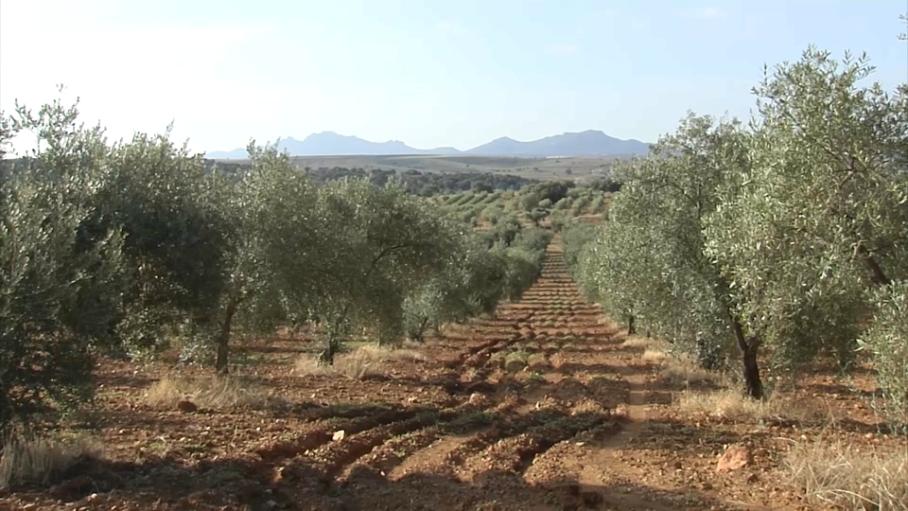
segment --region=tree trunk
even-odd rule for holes
[[[877,286],[883,286],[891,284],[891,280],[874,257],[863,244],[859,243],[857,247],[857,250],[871,274],[871,281]]]
[[[632,335],[636,334],[635,320],[635,316],[633,314],[629,314],[631,315],[628,315],[628,322],[627,331],[628,335]]]
[[[762,399],[764,396],[763,386],[761,381],[757,357],[759,345],[759,339],[753,336],[747,338],[744,334],[743,328],[737,318],[729,314],[732,324],[735,337],[742,359],[742,367],[746,390],[747,395],[754,399]]]
[[[413,340],[420,343],[424,342],[425,331],[428,329],[430,319],[425,317],[421,322],[414,336]]]
[[[752,398],[757,399],[763,399],[764,393],[757,360],[758,345],[753,339],[742,352],[743,374],[745,381],[747,395]]]
[[[319,358],[319,364],[325,365],[332,366],[334,362],[334,358],[337,350],[337,342],[333,335],[328,335],[326,339],[325,349],[320,353]]]
[[[228,374],[229,370],[229,343],[232,326],[232,322],[240,302],[239,300],[231,300],[227,306],[224,319],[221,330],[216,340],[217,349],[215,367],[217,373],[223,375]]]

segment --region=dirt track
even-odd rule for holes
[[[492,318],[448,327],[421,350],[427,357],[423,362],[406,364],[384,376],[359,382],[333,376],[286,376],[297,345],[262,347],[272,364],[263,377],[271,388],[280,388],[293,407],[279,412],[248,411],[183,413],[142,405],[141,394],[152,379],[121,365],[101,374],[102,433],[112,461],[107,465],[85,467],[52,491],[21,492],[0,500],[0,507],[131,509],[384,509],[468,510],[477,509],[720,509],[736,507],[693,489],[686,478],[653,479],[653,467],[637,461],[652,458],[649,435],[658,427],[663,440],[672,426],[647,422],[649,404],[666,402],[666,393],[654,391],[650,367],[640,362],[640,351],[621,347],[623,338],[595,305],[584,300],[567,272],[557,240],[549,248],[541,277],[518,302],[501,305]],[[161,439],[169,443],[165,453],[149,455],[148,447]],[[66,507],[59,499],[73,501]]]
[[[518,302],[501,306],[493,318],[448,329],[425,348],[448,369],[435,376],[434,384],[452,392],[451,407],[403,416],[388,416],[360,432],[358,426],[344,432],[353,434],[338,442],[326,441],[303,455],[275,461],[276,490],[290,500],[317,508],[380,509],[655,509],[702,508],[711,505],[690,494],[641,487],[635,481],[634,470],[622,463],[622,452],[639,433],[652,392],[647,389],[648,367],[634,363],[639,354],[620,348],[621,340],[596,305],[585,302],[566,270],[558,243],[550,247],[541,277]],[[526,358],[528,366],[514,360]]]

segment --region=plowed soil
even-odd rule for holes
[[[583,509],[794,509],[806,507],[780,470],[779,458],[785,439],[802,433],[778,427],[680,419],[671,407],[672,390],[641,357],[642,350],[623,347],[624,334],[594,305],[584,300],[566,269],[557,239],[548,251],[541,277],[518,302],[502,304],[492,317],[449,326],[419,349],[424,359],[394,362],[383,374],[359,380],[333,375],[293,374],[293,362],[300,353],[315,349],[302,339],[274,339],[250,346],[237,359],[247,365],[243,371],[280,395],[282,403],[257,409],[184,411],[145,403],[143,393],[168,368],[104,361],[98,366],[99,395],[92,421],[106,446],[103,461],[85,461],[48,488],[21,489],[0,497],[0,506],[9,509],[291,509],[560,510]],[[739,472],[716,473],[716,458],[726,445],[746,440],[755,456],[752,464]]]

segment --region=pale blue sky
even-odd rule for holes
[[[754,102],[749,89],[760,80],[764,65],[794,59],[811,43],[840,55],[846,50],[867,52],[878,69],[875,78],[890,89],[908,80],[908,45],[896,37],[905,27],[897,18],[908,9],[906,0],[846,1],[462,1],[289,1],[285,2],[159,1],[154,2],[2,0],[0,4],[0,107],[8,111],[15,97],[34,105],[54,97],[58,82],[67,85],[67,97],[80,96],[87,120],[100,120],[116,139],[137,130],[160,131],[174,120],[174,135],[199,151],[242,147],[251,137],[264,140],[330,130],[378,141],[398,139],[420,148],[450,145],[465,149],[503,135],[525,140],[568,131],[600,129],[613,136],[651,141],[674,128],[686,111],[746,117]]]

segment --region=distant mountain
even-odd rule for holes
[[[216,159],[244,159],[248,157],[248,154],[246,150],[242,148],[238,148],[231,151],[212,151],[205,154],[205,158]]]
[[[278,149],[286,152],[292,156],[362,155],[391,155],[414,154],[456,154],[461,152],[451,147],[446,147],[426,150],[413,148],[400,141],[395,140],[379,143],[370,141],[354,136],[341,135],[334,132],[327,131],[319,133],[311,134],[303,140],[298,140],[291,137],[279,139],[277,143]],[[244,148],[231,151],[217,151],[208,153],[207,157],[217,159],[225,159],[246,158],[247,154]]]
[[[588,130],[583,132],[562,134],[527,142],[518,141],[507,137],[503,137],[464,152],[452,147],[443,147],[432,149],[417,149],[395,140],[380,143],[368,141],[358,137],[342,135],[328,131],[309,135],[302,141],[290,137],[278,140],[278,148],[293,156],[368,155],[438,154],[443,155],[463,154],[485,156],[513,156],[530,157],[567,156],[612,156],[645,155],[649,150],[649,145],[634,139],[624,140],[611,137],[600,131]],[[239,159],[248,157],[244,149],[236,149],[232,151],[217,151],[208,153],[207,157],[217,159]]]
[[[646,155],[649,150],[649,145],[634,139],[624,140],[609,136],[601,131],[593,130],[589,130],[581,132],[561,134],[527,142],[522,142],[506,137],[499,138],[465,152],[471,155],[496,156],[613,156]]]

